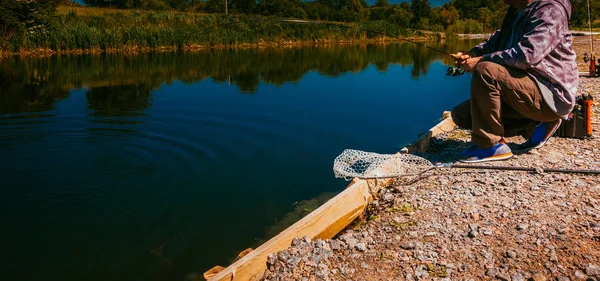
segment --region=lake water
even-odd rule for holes
[[[0,60],[0,220],[3,244],[0,262],[0,280],[188,280],[217,264],[227,266],[240,251],[261,244],[345,188],[348,182],[333,177],[332,166],[334,158],[347,148],[384,153],[394,153],[437,123],[443,111],[468,98],[469,75],[450,77],[445,75],[449,60],[438,53],[410,44],[390,44],[266,49],[213,50],[191,53],[160,53],[132,56],[56,56],[49,58],[13,58]],[[433,44],[451,52],[468,49],[475,42]]]

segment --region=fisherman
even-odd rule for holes
[[[510,7],[503,21],[501,29],[493,33],[489,39],[476,46],[467,53],[460,52],[453,55],[467,72],[473,72],[470,93],[470,99],[456,106],[452,111],[452,118],[459,127],[472,130],[471,146],[459,153],[462,162],[479,162],[508,159],[513,155],[504,138],[521,135],[528,140],[519,147],[523,150],[536,149],[542,147],[568,116],[575,106],[578,81],[578,72],[576,62],[576,55],[572,48],[572,36],[569,30],[568,21],[571,15],[571,5],[569,0],[504,0]]]

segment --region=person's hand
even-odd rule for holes
[[[472,72],[474,71],[476,66],[481,59],[481,57],[475,57],[473,58],[469,58],[464,60],[460,62],[461,67],[467,72]]]
[[[461,62],[470,58],[471,58],[469,54],[467,53],[461,52],[459,52],[455,54],[451,54],[451,58],[452,57],[459,62]]]

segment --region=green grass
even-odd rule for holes
[[[133,52],[143,50],[153,50],[166,48],[181,50],[197,48],[267,44],[284,44],[304,42],[332,42],[386,38],[385,36],[332,25],[316,24],[297,24],[278,21],[273,17],[249,15],[201,14],[170,11],[146,11],[80,7],[59,6],[53,26],[45,33],[26,33],[22,36],[15,36],[9,39],[3,52],[26,52],[34,50],[71,51],[82,51]],[[406,28],[386,21],[370,21],[348,24],[355,26],[387,33],[393,36],[405,36],[409,34]]]
[[[130,15],[134,10],[113,9],[109,8],[89,7],[67,6],[58,6],[56,12],[56,16],[65,16],[71,13],[75,13],[77,15],[81,17],[86,17],[103,16],[109,14],[117,14]]]

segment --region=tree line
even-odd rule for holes
[[[451,0],[442,6],[432,7],[429,0],[414,0],[397,4],[391,4],[386,0],[377,0],[371,5],[364,0],[168,0],[84,0],[88,6],[109,8],[142,10],[148,13],[174,12],[181,11],[189,18],[183,22],[199,21],[194,17],[211,15],[218,16],[224,14],[226,1],[229,14],[247,18],[251,16],[275,17],[360,23],[377,23],[385,29],[409,28],[454,33],[482,33],[492,31],[500,26],[504,15],[508,7],[502,0]],[[138,33],[121,35],[123,28],[117,26],[112,31],[99,24],[106,19],[87,19],[77,18],[67,19],[55,16],[56,5],[75,5],[68,0],[0,0],[0,52],[5,51],[11,52],[35,48],[52,48],[71,40],[77,48],[92,48],[105,45],[126,45],[131,42],[126,38],[141,37]],[[588,21],[587,8],[587,0],[571,0],[573,8],[571,26],[586,26]],[[179,32],[178,26],[174,26],[160,34],[154,31],[146,37],[142,45],[152,47],[154,41],[159,41],[163,38],[181,37],[171,34]],[[78,32],[88,37],[105,34],[109,44],[89,42],[76,36],[71,32]],[[600,0],[591,0],[592,19],[600,18]],[[215,42],[214,35],[210,40],[181,38],[177,44]],[[290,39],[301,39],[314,34],[291,34]],[[139,16],[126,19],[114,18],[122,24],[129,20],[138,20]],[[235,35],[231,40],[219,40],[226,43],[239,41]],[[119,38],[110,38],[114,32],[119,32]],[[248,43],[262,39],[243,39]],[[259,29],[255,36],[264,36]],[[147,30],[153,30],[151,26],[146,26]],[[173,46],[175,42],[165,42]],[[318,35],[319,39],[326,35]],[[315,29],[305,29],[309,32]],[[81,33],[82,28],[87,31]],[[156,17],[151,15],[146,18]],[[600,26],[598,21],[595,26]]]
[[[397,4],[389,4],[388,0],[377,0],[373,5],[369,5],[365,0],[316,0],[312,1],[292,0],[84,0],[87,5],[96,7],[131,8],[157,10],[165,10],[172,9],[182,11],[212,13],[225,13],[225,1],[227,1],[228,12],[272,16],[290,17],[302,19],[339,21],[350,22],[386,19],[407,27],[440,31],[445,31],[450,27],[459,32],[472,32],[469,28],[476,30],[489,31],[498,28],[507,9],[507,5],[501,0],[452,0],[440,7],[432,7],[429,0],[414,0]],[[588,23],[587,0],[571,0],[573,13],[571,23],[575,26],[582,26]],[[591,6],[592,19],[600,18],[600,0],[591,0]]]

